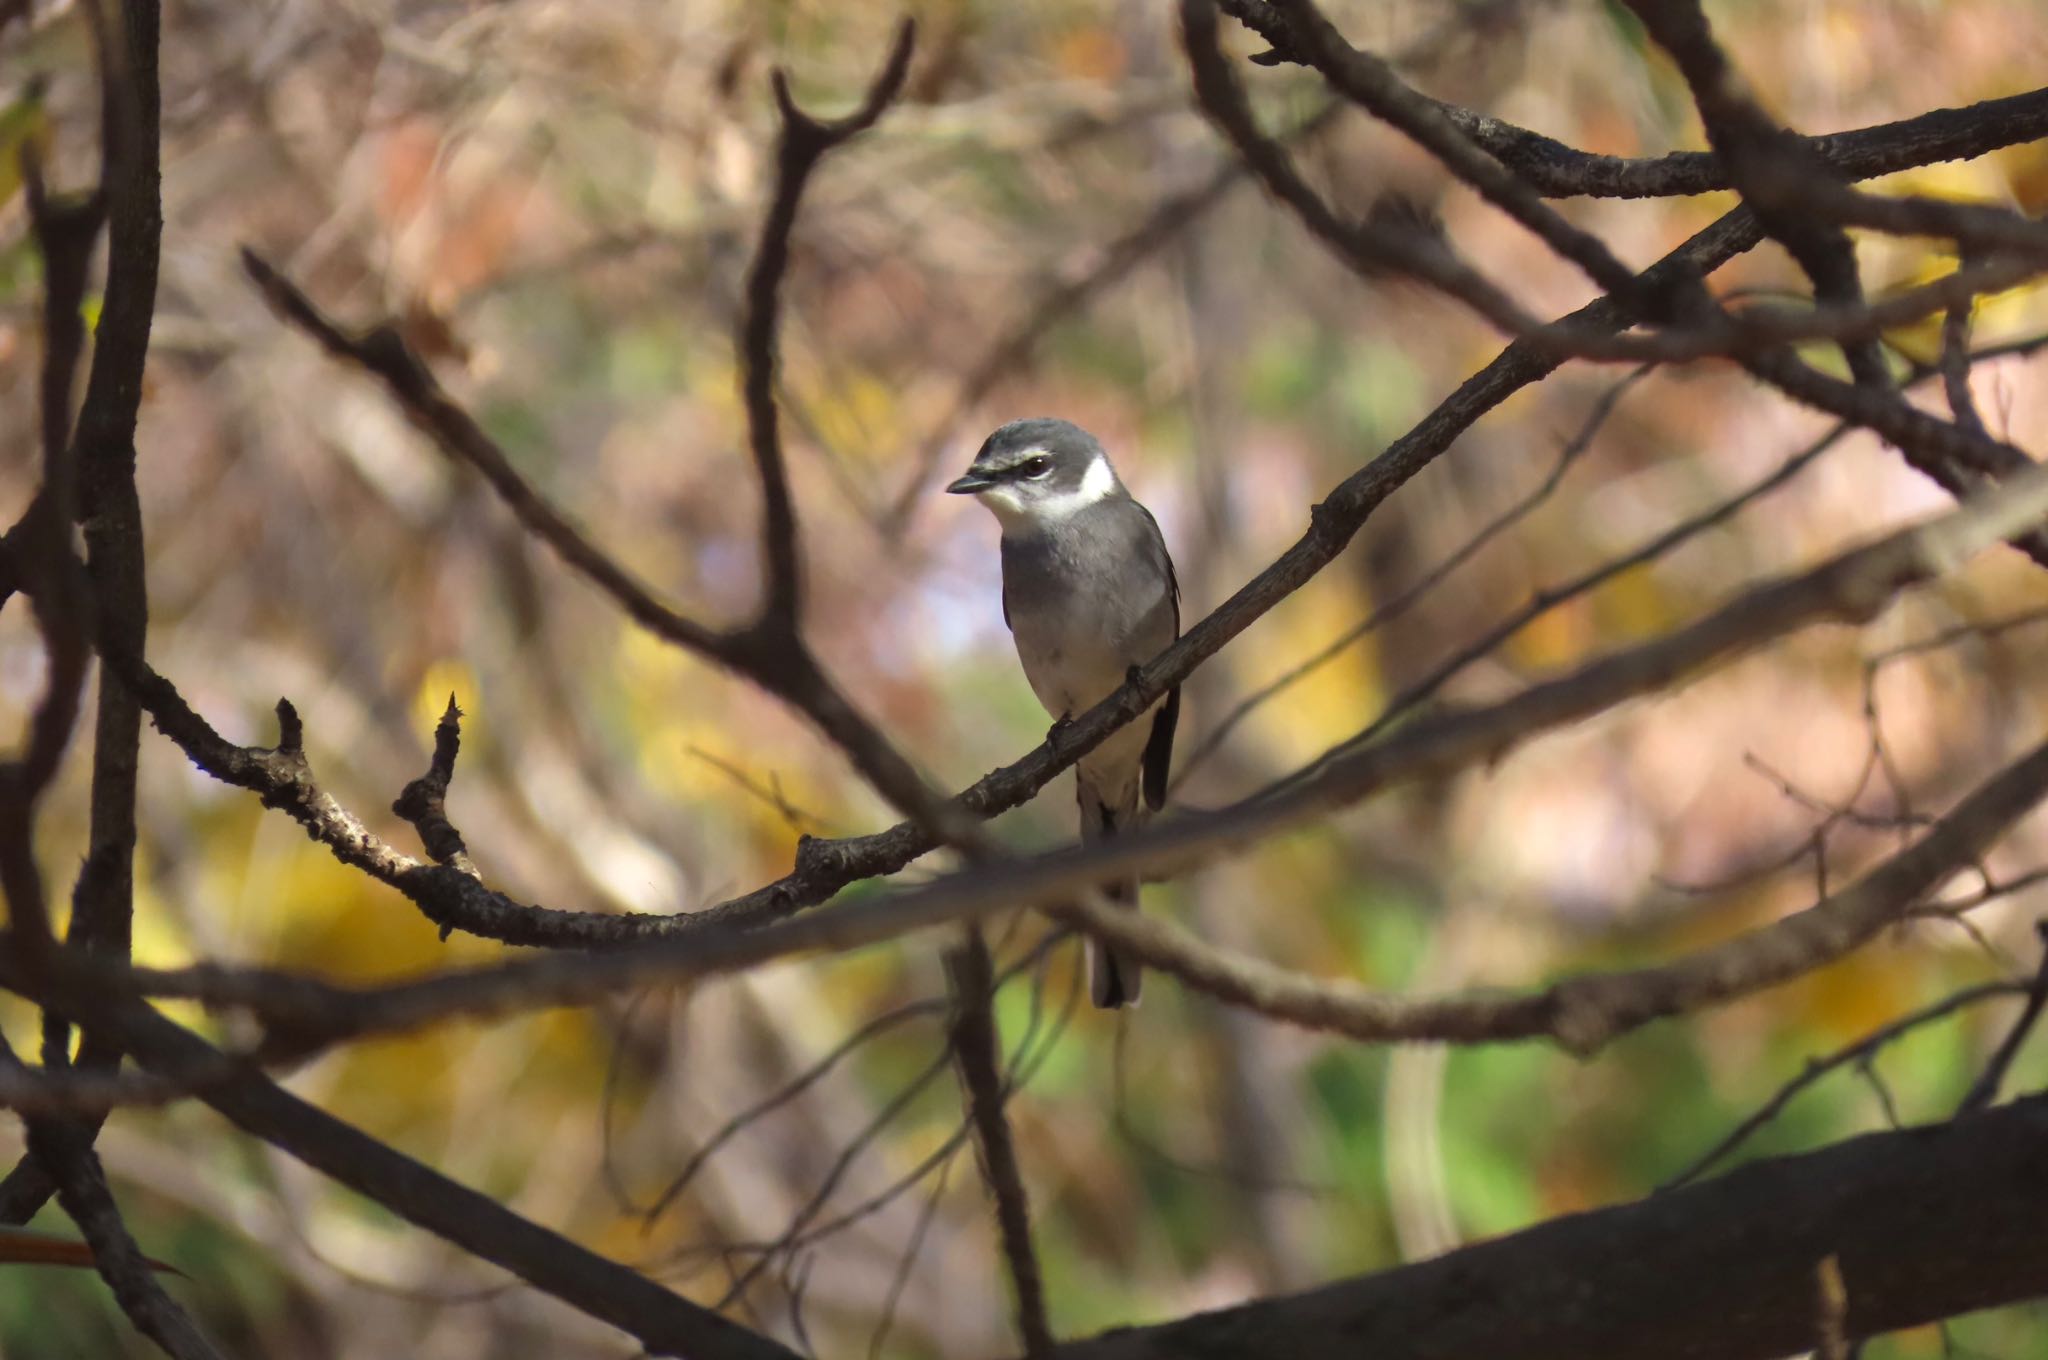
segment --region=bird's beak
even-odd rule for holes
[[[945,489],[949,494],[976,494],[996,485],[995,481],[971,471],[949,484]]]

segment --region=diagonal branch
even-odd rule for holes
[[[1842,1066],[1870,1061],[1880,1050],[1915,1030],[1986,1001],[2028,993],[2026,985],[2012,981],[1995,981],[1971,987],[1895,1019],[1825,1056],[1808,1058],[1799,1073],[1776,1090],[1767,1101],[1684,1168],[1660,1183],[1659,1190],[1670,1190],[1696,1181],[1727,1159],[1761,1129],[1770,1124],[1802,1092]]]
[[[954,806],[983,819],[1022,804],[1118,727],[1130,721],[1334,559],[1379,504],[1512,394],[1554,372],[1563,357],[1525,338],[1511,344],[1413,427],[1335,487],[1313,511],[1308,531],[1122,688],[1017,761],[989,772],[957,796]],[[387,860],[379,877],[400,887],[437,921],[516,943],[588,948],[661,934],[694,935],[706,929],[754,929],[817,906],[854,881],[896,873],[939,844],[926,825],[914,819],[865,836],[804,839],[790,874],[716,906],[684,916],[634,917],[551,911],[514,902],[464,877],[406,859]],[[1944,156],[1974,154],[2032,136],[2048,114],[2048,98],[2040,110],[2019,109],[2008,124],[1934,118],[1842,135],[1855,140],[1854,174],[1886,174]],[[153,718],[197,763],[301,815],[304,789],[279,782],[246,752],[217,737],[161,678],[115,658],[120,673],[143,685]],[[1740,209],[1716,221],[1644,272],[1638,294],[1652,295],[1711,270],[1757,245],[1762,235],[1749,213]],[[467,452],[449,441],[464,425],[439,427],[440,404],[415,405],[398,389],[401,407],[449,453],[466,460]],[[1605,297],[1566,317],[1567,324],[1613,330],[1637,319],[1627,308]],[[346,858],[358,832],[383,856],[391,852],[344,813],[312,833]],[[288,306],[285,314],[352,362],[347,338],[308,307],[311,325]],[[633,617],[655,602],[636,588],[614,595]],[[501,492],[525,522],[522,498],[534,494],[522,484]],[[541,535],[580,571],[585,569],[562,543],[544,531]]]
[[[393,325],[379,325],[356,335],[326,318],[296,286],[250,249],[242,249],[242,265],[275,311],[334,355],[380,380],[404,414],[446,454],[480,472],[525,528],[657,638],[727,666],[798,710],[845,753],[858,772],[896,807],[955,843],[973,833],[875,726],[847,700],[800,637],[778,623],[721,630],[689,618],[663,602],[534,489],[469,413],[451,399]]]
[[[1582,1057],[1655,1019],[1702,1010],[1787,981],[1836,961],[1900,920],[1952,875],[1969,870],[1992,843],[2048,793],[2048,745],[2043,745],[1984,784],[1917,842],[1840,892],[1803,911],[1664,965],[1569,978],[1535,992],[1427,997],[1394,996],[1344,981],[1325,980],[1218,949],[1164,920],[1115,910],[1083,897],[1061,911],[1077,927],[1219,999],[1288,1023],[1371,1042],[1430,1040],[1481,1042],[1549,1038]]]
[[[1184,38],[1201,103],[1266,184],[1317,238],[1362,276],[1391,266],[1412,273],[1521,337],[1565,357],[1732,357],[1755,375],[1800,402],[1874,430],[1899,445],[1909,463],[1958,497],[1983,483],[1985,473],[2005,474],[2031,465],[2026,455],[1975,430],[1939,422],[1899,400],[1877,341],[1876,315],[1934,300],[1926,295],[1865,304],[1845,234],[1832,221],[1808,221],[1792,208],[1797,187],[1831,174],[1798,139],[1775,127],[1739,89],[1725,89],[1730,74],[1700,22],[1696,32],[1680,23],[1666,44],[1690,44],[1689,80],[1714,89],[1696,97],[1739,183],[1763,196],[1757,221],[1789,244],[1816,282],[1819,305],[1805,320],[1829,319],[1824,329],[1842,341],[1857,380],[1853,389],[1809,367],[1781,345],[1802,327],[1774,310],[1730,319],[1692,275],[1675,274],[1653,289],[1642,282],[1608,296],[1641,319],[1676,323],[1676,328],[1652,337],[1610,337],[1601,329],[1561,322],[1532,330],[1523,321],[1520,306],[1467,276],[1453,256],[1341,220],[1295,172],[1282,151],[1260,133],[1219,49],[1211,0],[1182,0]],[[1344,62],[1348,47],[1332,29],[1312,55],[1353,91],[1430,146],[1451,148],[1452,168],[1476,183],[1494,178],[1414,104],[1417,98],[1383,66]],[[1964,304],[1992,274],[2030,276],[2039,269],[2026,257],[1966,265],[1939,282],[1946,309]],[[1307,52],[1312,11],[1304,0],[1287,0],[1285,10],[1261,3],[1248,8],[1284,20],[1287,48]],[[1560,248],[1583,244],[1533,213],[1527,199],[1504,191],[1495,200]],[[2035,533],[2017,544],[2040,564],[2048,565],[2048,534]],[[1660,16],[1685,12],[1688,0],[1642,0]]]
[[[1400,131],[1431,153],[1453,174],[1537,236],[1608,293],[1627,299],[1635,286],[1634,273],[1596,235],[1574,225],[1542,201],[1541,196],[1473,142],[1436,104],[1405,84],[1386,61],[1350,45],[1309,0],[1277,0],[1270,8],[1282,14],[1309,62],[1343,95]],[[1213,9],[1200,7],[1210,18],[1211,38],[1189,33],[1190,54],[1197,57],[1198,83],[1204,66],[1211,67],[1211,86],[1221,67],[1209,59],[1215,51]],[[1183,23],[1189,23],[1192,6],[1183,7]]]
[[[624,988],[708,977],[811,950],[845,951],[951,921],[981,919],[1022,905],[1058,906],[1110,879],[1178,874],[1268,836],[1326,817],[1401,780],[1442,774],[1499,756],[1533,736],[1649,694],[1816,622],[1868,620],[1908,585],[1931,579],[2048,512],[2048,468],[1946,514],[1842,555],[1806,573],[1765,583],[1672,634],[1611,654],[1497,703],[1425,717],[1361,751],[1339,749],[1273,789],[1226,809],[1182,817],[1118,837],[1027,859],[979,866],[912,889],[744,933],[711,931],[599,956],[553,956],[443,973],[380,988],[349,988],[267,971],[203,967],[174,971],[87,971],[64,960],[67,980],[90,990],[130,988],[249,1009],[311,1046],[366,1032],[409,1029],[457,1015],[491,1015],[546,1005],[586,1003]],[[2037,756],[1986,788],[1987,804],[1970,803],[1963,841],[1925,840],[1911,872],[1935,874],[1958,843],[1965,858],[2048,779],[2048,756]],[[1631,1013],[1643,1004],[1633,996],[1603,991],[1561,1010],[1556,1032],[1566,1042],[1598,1043],[1593,1012]]]
[[[1279,1336],[1293,1356],[1484,1356],[1492,1360],[1763,1360],[1813,1349],[1816,1263],[1836,1256],[1846,1297],[1842,1332],[1854,1339],[2037,1296],[2048,1290],[2048,1236],[2039,1231],[2048,1209],[2048,1179],[2039,1175],[2040,1150],[2048,1136],[2048,1100],[2037,1097],[1948,1124],[1868,1135],[1809,1154],[1759,1162],[1712,1181],[1600,1210],[1566,1216],[1419,1263],[1148,1327],[1120,1329],[1060,1348],[1061,1360],[1251,1360],[1272,1355]]]
[[[1871,304],[1857,290],[1824,292],[1817,306],[1796,309],[1766,305],[1726,314],[1694,277],[1663,277],[1656,292],[1637,294],[1643,284],[1597,238],[1573,226],[1471,144],[1383,64],[1349,47],[1330,30],[1329,79],[1350,89],[1558,252],[1609,288],[1609,298],[1627,304],[1635,320],[1667,323],[1655,334],[1618,336],[1610,326],[1577,324],[1579,317],[1541,325],[1516,300],[1469,266],[1437,235],[1373,218],[1357,221],[1342,216],[1308,185],[1281,146],[1258,129],[1245,96],[1223,59],[1210,0],[1182,0],[1183,30],[1199,102],[1272,195],[1288,207],[1314,237],[1362,277],[1393,271],[1421,281],[1462,303],[1500,330],[1565,358],[1654,363],[1716,357],[1737,359],[1757,372],[1758,357],[1791,340],[1832,338],[1874,354],[1882,331],[2037,277],[2048,264],[2048,230],[2008,214],[1998,215],[2007,232],[2023,234],[2027,249],[1978,262]]]
[[[1833,182],[1835,173],[1804,141],[1778,125],[1759,107],[1741,76],[1714,41],[1706,17],[1694,0],[1628,0],[1629,7],[1677,64],[1690,89],[1710,142],[1734,184],[1770,236],[1782,243],[1813,282],[1817,297],[1824,303],[1853,306],[1863,299],[1853,246],[1841,226],[1810,213],[1805,198],[1808,184]],[[1892,388],[1881,349],[1873,338],[1843,346],[1857,384],[1883,390]]]
[[[110,998],[93,1009],[94,1020],[144,1068],[173,1080],[181,1073],[238,1069],[232,1077],[218,1076],[199,1091],[199,1097],[237,1126],[389,1210],[400,1219],[436,1234],[589,1315],[624,1330],[654,1354],[725,1360],[795,1360],[792,1352],[517,1214],[490,1197],[456,1182],[285,1091],[248,1064],[235,1064],[216,1048],[133,998]],[[28,982],[2,950],[0,972],[39,1004],[55,1005],[66,999],[50,987]]]
[[[106,1179],[102,1165],[92,1146],[92,1126],[46,1117],[29,1123],[26,1142],[37,1163],[52,1179],[59,1202],[83,1235],[95,1266],[130,1321],[175,1360],[219,1360],[219,1354],[182,1307],[164,1290],[153,1273],[160,1265],[144,1255],[123,1220]],[[0,1071],[26,1072],[11,1051],[0,1050]]]

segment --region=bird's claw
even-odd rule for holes
[[[1125,683],[1130,686],[1136,687],[1141,683],[1143,667],[1139,663],[1128,666],[1125,675]]]
[[[1054,719],[1048,730],[1046,739],[1049,745],[1057,748],[1065,734],[1074,725],[1070,714],[1063,713]]]

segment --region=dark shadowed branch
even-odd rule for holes
[[[1053,1347],[1042,1278],[1031,1236],[1028,1200],[1004,1106],[1004,1094],[999,1066],[999,1044],[993,1012],[994,983],[991,956],[979,928],[969,925],[962,943],[947,954],[954,1001],[949,1044],[960,1074],[983,1179],[994,1202],[1000,1245],[1013,1287],[1017,1326],[1030,1360],[1044,1360]]]
[[[66,1121],[45,1119],[30,1122],[27,1137],[30,1153],[54,1181],[57,1200],[76,1225],[91,1250],[95,1266],[131,1322],[175,1360],[219,1360],[219,1353],[156,1278],[157,1264],[144,1255],[121,1217],[87,1129]]]
[[[316,340],[325,350],[379,380],[407,417],[445,453],[479,472],[525,527],[655,636],[731,668],[792,706],[841,749],[864,778],[885,798],[945,840],[966,843],[979,834],[970,819],[961,816],[838,688],[797,631],[800,553],[773,397],[777,301],[802,188],[821,156],[874,123],[902,86],[915,30],[907,21],[859,111],[843,121],[822,123],[797,109],[779,72],[773,82],[783,122],[778,181],[748,285],[748,309],[741,336],[750,437],[763,485],[767,597],[755,621],[724,630],[687,617],[664,603],[533,488],[471,415],[449,397],[394,323],[353,334],[326,317],[293,283],[249,248],[242,251],[243,267],[278,314]]]
[[[779,410],[775,399],[780,285],[789,265],[790,241],[803,191],[814,168],[829,151],[871,127],[904,86],[914,43],[914,22],[902,21],[889,56],[856,112],[840,120],[820,121],[801,109],[792,98],[785,71],[775,70],[771,83],[781,121],[774,192],[747,280],[739,346],[742,359],[742,392],[748,413],[750,441],[764,497],[763,547],[766,585],[759,623],[795,633],[801,610],[801,572],[796,518],[779,431]]]
[[[101,188],[108,221],[107,273],[86,390],[72,435],[71,464],[60,485],[76,487],[75,514],[83,528],[92,609],[95,626],[138,656],[144,649],[148,610],[141,507],[136,485],[135,434],[155,306],[161,231],[158,59],[160,16],[157,0],[124,0],[118,7],[90,9],[101,90]],[[140,745],[140,711],[133,695],[120,685],[101,685],[96,701],[87,853],[73,890],[67,946],[119,959],[128,956],[133,928],[133,858],[137,835],[135,806]],[[56,1188],[30,1156],[0,1181],[0,1222],[26,1222]],[[42,1051],[46,1065],[63,1066],[71,1061],[69,1024],[62,1014],[45,1012]],[[80,1066],[103,1069],[117,1065],[120,1051],[88,1031],[76,1059]],[[69,560],[69,525],[46,524],[47,540]],[[98,1125],[88,1121],[79,1134],[88,1147]],[[54,336],[60,343],[77,315],[76,307]],[[45,397],[56,394],[46,379]]]
[[[1484,1355],[1499,1360],[1669,1360],[1757,1360],[1809,1350],[1816,1338],[1814,1272],[1822,1259],[1837,1257],[1846,1300],[1841,1329],[1855,1339],[2048,1292],[2048,1239],[2038,1229],[2048,1209],[2048,1179],[2038,1175],[2040,1149],[2048,1136],[2048,1100],[2037,1097],[1943,1125],[1870,1135],[1805,1155],[1756,1163],[1721,1178],[1620,1206],[1565,1217],[1416,1264],[1155,1326],[1114,1331],[1060,1348],[1062,1360],[1159,1360],[1199,1354],[1209,1360],[1247,1360],[1272,1354],[1274,1337],[1285,1336],[1289,1354],[1309,1358],[1361,1355]]]
[[[532,1286],[632,1335],[653,1354],[712,1357],[716,1360],[794,1360],[793,1353],[509,1210],[490,1197],[455,1182],[283,1090],[247,1064],[235,1064],[235,1076],[210,1082],[199,1097],[237,1126],[413,1223],[520,1277]],[[160,1075],[219,1069],[230,1060],[206,1042],[137,1001],[111,999],[92,1014],[139,1064]],[[26,980],[0,950],[7,985],[47,1005],[54,998],[39,985]]]
[[[1084,898],[1065,909],[1079,928],[1221,1000],[1289,1023],[1369,1041],[1428,1040],[1479,1042],[1547,1038],[1582,1056],[1653,1020],[1712,1007],[1813,971],[1841,958],[1905,917],[1952,876],[1970,870],[1989,846],[2048,793],[2048,746],[2043,746],[1983,784],[1911,847],[1887,860],[1847,888],[1809,908],[1663,965],[1572,977],[1533,992],[1417,997],[1388,995],[1350,982],[1324,980],[1221,950],[1166,921],[1117,912]]]
[[[1724,164],[1711,152],[1679,152],[1655,157],[1633,158],[1590,153],[1485,113],[1433,100],[1440,112],[1485,151],[1545,196],[1644,198],[1694,195],[1735,187]],[[1881,164],[1900,143],[1913,142],[1921,164],[1973,158],[2003,145],[2015,130],[2028,140],[2048,134],[2048,88],[1846,132],[1801,139],[1802,145],[1835,171],[1853,178],[1869,177],[1874,159]],[[1262,0],[1219,0],[1218,7],[1269,43],[1271,51],[1251,59],[1257,64],[1317,66],[1315,35],[1302,32],[1295,14],[1306,6]]]

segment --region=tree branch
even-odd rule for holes
[[[994,1203],[1001,1247],[1013,1287],[1017,1326],[1030,1360],[1042,1360],[1051,1354],[1054,1340],[1048,1320],[1043,1284],[1031,1236],[1028,1200],[1004,1108],[1005,1094],[999,1068],[999,1047],[993,1012],[993,967],[987,944],[977,927],[969,925],[962,944],[948,954],[947,964],[955,998],[950,1027],[950,1047],[961,1077],[983,1177]]]
[[[1386,994],[1347,981],[1320,979],[1216,948],[1161,918],[1116,911],[1083,896],[1059,912],[1074,926],[1221,1000],[1288,1023],[1371,1042],[1433,1040],[1488,1042],[1546,1038],[1583,1057],[1654,1019],[1702,1010],[1814,971],[1846,955],[1904,917],[1948,878],[1971,867],[2000,835],[2048,794],[2048,745],[2044,745],[1982,785],[1915,844],[1878,866],[1855,884],[1807,909],[1669,963],[1640,969],[1580,975],[1532,992],[1411,997]]]
[[[778,67],[770,79],[781,122],[775,188],[747,281],[739,346],[742,358],[742,395],[748,415],[751,446],[764,497],[763,543],[766,586],[758,627],[774,626],[794,634],[801,615],[801,574],[795,514],[779,432],[779,414],[774,394],[778,349],[779,289],[789,263],[791,235],[803,192],[813,169],[828,152],[871,127],[903,87],[914,45],[915,23],[907,18],[901,22],[889,56],[858,109],[846,118],[821,122],[801,109],[792,98],[786,73]]]
[[[1711,152],[1678,152],[1655,157],[1630,158],[1584,152],[1546,135],[1458,105],[1433,100],[1441,114],[1489,154],[1545,196],[1643,198],[1695,195],[1734,187],[1725,165]],[[1913,144],[1917,164],[1973,158],[2010,143],[2005,139],[2017,131],[2023,141],[2048,135],[2048,88],[1854,130],[1798,140],[1819,159],[1846,177],[1866,178],[1902,144]],[[1292,11],[1300,5],[1270,0],[1221,0],[1218,7],[1269,42],[1272,51],[1251,58],[1256,64],[1316,66],[1314,35],[1303,31]]]
[[[109,997],[92,1008],[93,1019],[143,1067],[171,1081],[190,1072],[235,1073],[210,1082],[196,1094],[234,1124],[412,1223],[517,1276],[540,1290],[628,1333],[653,1353],[716,1360],[795,1360],[794,1353],[515,1213],[301,1100],[135,999]],[[67,1000],[58,990],[24,977],[11,954],[0,949],[0,971],[7,985],[48,1007]]]
[[[1948,1124],[1865,1136],[1813,1153],[1752,1164],[1725,1177],[1621,1206],[1568,1216],[1417,1264],[1151,1327],[1118,1330],[1060,1348],[1061,1360],[1247,1360],[1272,1354],[1275,1336],[1288,1337],[1288,1353],[1308,1360],[1363,1354],[1386,1358],[1483,1355],[1493,1360],[1755,1360],[1809,1350],[1815,1341],[1814,1270],[1829,1255],[1837,1258],[1846,1296],[1843,1333],[1863,1337],[2048,1293],[2048,1239],[2038,1228],[2048,1209],[2048,1179],[2039,1175],[2040,1149],[2048,1139],[2048,1100],[2038,1097]]]
[[[109,217],[107,277],[86,390],[73,438],[78,501],[97,626],[136,656],[144,651],[148,613],[142,517],[135,479],[135,434],[155,304],[161,235],[158,54],[160,17],[158,0],[121,0],[118,25],[98,20],[107,10],[90,6],[101,84],[102,185]],[[97,698],[87,853],[74,889],[66,945],[117,959],[129,955],[132,930],[140,712],[133,695],[120,685],[101,685]],[[0,1184],[0,1222],[25,1222],[46,1202],[55,1186],[26,1158]],[[44,1062],[58,1066],[70,1060],[69,1027],[61,1014],[44,1015]],[[113,1067],[120,1053],[88,1032],[77,1056],[80,1066]]]
[[[1023,803],[1118,727],[1132,719],[1336,557],[1377,506],[1510,395],[1554,372],[1561,358],[1522,339],[1508,346],[1414,427],[1338,485],[1313,511],[1309,531],[1128,683],[1046,743],[973,783],[955,801],[970,816],[988,818]],[[753,929],[823,903],[852,881],[898,872],[939,843],[918,821],[907,821],[880,832],[834,839],[806,837],[790,874],[748,893],[687,916],[637,917],[554,911],[513,902],[467,878],[393,854],[345,813],[313,834],[345,858],[357,845],[373,846],[385,865],[377,876],[400,887],[437,921],[510,942],[567,947],[602,947],[659,935],[695,935],[709,928]],[[218,738],[162,679],[128,664],[122,673],[143,686],[154,719],[203,768],[258,791],[302,818],[306,789],[266,772],[241,749]],[[1937,117],[1938,127],[1902,124],[1857,132],[1856,173],[1875,175],[1908,168],[1921,156],[1973,154],[2005,143],[2006,124],[1972,122],[1957,128]],[[1714,222],[1645,272],[1638,294],[1655,295],[1680,280],[1699,276],[1753,247],[1762,236],[1749,213],[1739,209]],[[447,451],[467,461],[467,451],[449,441],[472,424],[442,398],[417,406],[397,390],[401,407]],[[1576,326],[1617,328],[1634,319],[1622,305],[1603,297],[1565,319]],[[308,308],[311,325],[286,306],[287,317],[348,358],[347,338]],[[643,609],[663,610],[635,586],[614,596],[641,622]],[[531,492],[521,484],[501,491],[525,523]],[[2021,109],[2009,129],[2012,140],[2025,140],[2035,126]],[[593,573],[547,531],[540,534],[586,576]]]
[[[1522,740],[1653,692],[1817,621],[1867,621],[1908,585],[1933,578],[2048,512],[2048,469],[2039,469],[1945,515],[1843,554],[1804,574],[1763,584],[1672,634],[1608,655],[1493,705],[1426,717],[1359,751],[1340,747],[1276,787],[1226,809],[1181,817],[1121,836],[1022,860],[979,865],[928,885],[744,933],[711,931],[599,956],[556,956],[444,973],[386,987],[355,989],[272,972],[215,968],[66,975],[81,987],[124,987],[248,1008],[310,1045],[368,1032],[411,1028],[460,1014],[485,1015],[554,1004],[582,1004],[626,987],[705,977],[810,950],[847,950],[953,920],[974,920],[1021,906],[1058,906],[1116,877],[1172,875],[1357,802],[1401,779],[1441,774],[1502,755]],[[1844,947],[1834,927],[1863,922],[1928,877],[1939,877],[1969,858],[2048,783],[2048,754],[2037,753],[1964,803],[1948,839],[1934,834],[1900,859],[1889,877],[1768,946],[1752,985],[1766,985],[1797,949],[1808,948],[1815,963]],[[1598,987],[1593,979],[1560,1000],[1553,1030],[1563,1043],[1592,1046],[1604,1041],[1603,1028],[1661,1015],[1637,981]],[[1654,993],[1714,1000],[1718,965],[1702,963]],[[1158,922],[1131,916],[1133,924],[1095,927],[1114,938],[1151,939]],[[1553,1031],[1529,1018],[1523,1035]],[[1808,936],[1817,922],[1831,931]]]
[[[93,1126],[44,1118],[28,1125],[28,1145],[38,1164],[52,1177],[59,1202],[85,1238],[97,1269],[132,1324],[176,1360],[219,1360],[219,1354],[186,1312],[172,1299],[155,1277],[153,1263],[144,1255],[125,1225],[92,1145]]]

